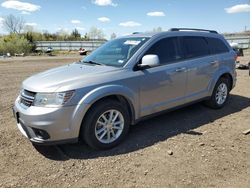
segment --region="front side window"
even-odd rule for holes
[[[146,53],[145,55],[151,54],[158,55],[159,59],[161,64],[168,64],[177,61],[182,58],[182,57],[178,48],[178,41],[177,37],[170,37],[168,38],[162,39],[154,44]]]
[[[121,67],[127,63],[128,61],[133,55],[149,38],[147,37],[138,37],[132,38],[134,37],[122,38],[113,40],[107,43],[100,47],[82,60],[83,63],[89,63],[87,62],[98,64],[112,66]]]
[[[184,46],[186,54],[186,58],[192,58],[204,56],[209,55],[210,53],[208,46],[208,44],[205,38],[201,37],[195,37],[190,36],[186,37],[183,37]]]

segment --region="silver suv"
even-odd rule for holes
[[[82,139],[90,146],[97,149],[107,149],[115,146],[121,142],[129,131],[129,126],[138,122],[143,118],[171,109],[199,101],[204,101],[209,106],[215,109],[222,108],[227,102],[229,93],[236,83],[235,60],[236,54],[223,37],[215,31],[206,30],[174,28],[168,31],[154,34],[135,34],[109,41],[79,62],[56,68],[35,75],[25,80],[22,84],[22,89],[13,108],[18,127],[23,134],[33,142],[39,144],[58,144],[78,141]]]

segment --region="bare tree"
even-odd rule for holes
[[[74,29],[71,34],[71,37],[76,40],[76,39],[80,39],[81,37],[81,35],[77,29]]]
[[[110,37],[111,40],[116,38],[117,37],[115,33],[112,33]]]
[[[153,30],[151,31],[156,32],[162,32],[162,28],[160,27],[156,27],[158,28],[153,28]]]
[[[22,17],[17,17],[11,14],[7,16],[6,16],[3,21],[3,28],[10,33],[20,34],[23,29],[24,29],[25,23],[25,22]]]
[[[69,31],[66,29],[61,28],[58,32],[55,33],[57,40],[62,41],[64,41],[68,40],[68,39],[70,35],[69,36]]]
[[[22,29],[24,33],[30,32],[34,32],[35,30],[34,26],[29,25],[25,25],[23,29]]]
[[[88,38],[91,39],[104,39],[105,35],[102,29],[99,29],[95,27],[91,27],[87,35]]]

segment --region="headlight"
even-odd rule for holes
[[[50,107],[57,106],[61,106],[67,103],[73,96],[75,92],[76,91],[65,91],[67,92],[50,93],[37,93],[35,97],[35,99],[33,105],[36,106],[43,106]]]

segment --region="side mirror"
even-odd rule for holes
[[[159,66],[160,64],[159,58],[158,55],[152,55],[154,54],[150,55],[152,54],[148,55],[145,55],[142,59],[142,60],[141,64],[138,65],[140,68],[153,67]]]

